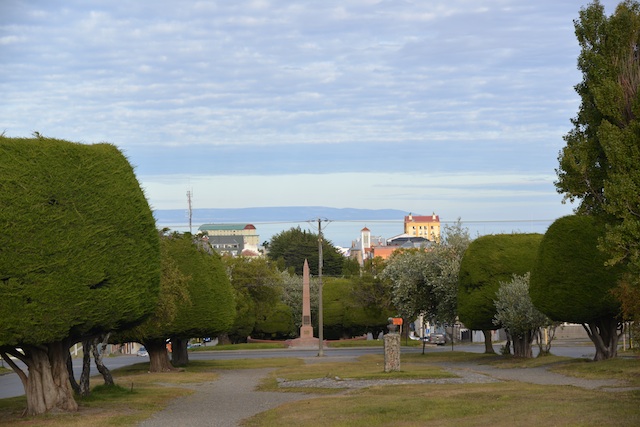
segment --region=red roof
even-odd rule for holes
[[[422,216],[410,215],[412,216],[405,216],[404,218],[404,222],[440,222],[439,216],[438,215],[434,215]]]
[[[243,228],[246,230],[255,230],[256,228],[252,224],[248,224]]]
[[[370,231],[366,226],[360,231]]]

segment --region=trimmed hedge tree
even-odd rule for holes
[[[617,284],[623,273],[623,267],[619,266],[613,268],[604,266],[609,257],[598,249],[598,245],[605,232],[605,225],[593,217],[585,215],[573,215],[558,219],[549,227],[540,245],[538,256],[531,275],[529,292],[534,305],[552,320],[582,324],[596,348],[595,361],[615,357],[617,353],[618,333],[620,306],[611,291]]]
[[[460,320],[467,328],[475,330],[482,330],[485,337],[485,353],[494,353],[490,331],[496,328],[493,322],[496,313],[496,308],[494,302],[501,282],[507,282],[511,280],[514,274],[523,275],[531,271],[537,254],[538,246],[542,238],[542,234],[498,234],[482,236],[471,242],[464,254],[460,265],[458,299],[458,313]]]
[[[151,211],[130,164],[115,146],[108,144],[87,145],[46,138],[23,139],[0,136],[0,293],[0,354],[22,379],[27,399],[27,414],[38,414],[53,410],[72,411],[77,409],[70,384],[66,365],[70,345],[88,337],[137,324],[152,312],[158,295],[160,275],[159,240]],[[10,355],[23,361],[29,370],[26,374],[10,359]]]
[[[194,236],[187,234],[180,235],[176,234],[170,237],[171,243],[169,250],[179,269],[184,275],[189,276],[188,285],[190,304],[179,307],[176,316],[169,330],[172,343],[172,362],[174,366],[185,366],[188,362],[187,344],[190,338],[199,337],[211,337],[229,331],[233,324],[236,313],[236,307],[233,290],[220,257],[207,243]]]

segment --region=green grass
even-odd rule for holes
[[[488,384],[448,384],[432,385],[376,386],[346,393],[342,390],[332,390],[333,396],[319,397],[278,407],[247,420],[244,426],[265,427],[286,425],[315,426],[320,422],[326,426],[373,427],[390,425],[391,419],[394,426],[421,426],[425,425],[446,426],[527,426],[540,425],[595,426],[640,426],[640,391],[606,392],[567,386],[545,386],[511,381]],[[401,367],[404,372],[394,373],[390,377],[437,377],[436,362],[490,364],[497,367],[526,369],[546,365],[551,368],[571,372],[575,375],[591,378],[610,378],[625,379],[637,377],[640,361],[620,359],[596,363],[553,356],[526,360],[503,356],[456,352],[440,352],[436,353],[402,355]],[[301,368],[283,368],[273,373],[274,377],[290,379],[317,378],[324,375],[363,378],[385,378],[378,372],[371,372],[373,363],[381,362],[374,356],[367,356],[350,366],[338,366],[331,364],[312,366],[306,373]],[[597,364],[599,369],[588,369]],[[344,375],[345,370],[354,375]]]
[[[269,349],[277,349],[288,348],[284,343],[243,343],[241,344],[213,345],[205,346],[193,347],[188,350],[191,351],[196,352],[205,351],[214,351],[237,350],[246,350]]]
[[[607,392],[564,386],[545,386],[509,381],[489,384],[431,384],[392,386],[377,386],[353,391],[306,389],[290,390],[316,394],[306,400],[284,405],[260,414],[246,421],[245,426],[262,427],[289,425],[314,426],[320,423],[326,426],[417,426],[520,426],[543,425],[592,426],[640,426],[640,391]],[[182,385],[216,380],[219,369],[275,368],[272,374],[262,385],[262,389],[275,391],[276,377],[291,380],[330,377],[369,379],[404,378],[446,378],[452,375],[439,367],[436,363],[479,363],[502,367],[527,369],[545,364],[555,371],[587,378],[616,378],[640,387],[640,359],[617,359],[601,362],[590,362],[580,359],[566,359],[552,356],[538,359],[522,360],[507,357],[454,351],[401,355],[401,372],[384,373],[382,355],[366,355],[353,362],[318,362],[306,364],[302,359],[280,358],[192,361],[183,371],[167,373],[147,373],[148,363],[140,363],[113,371],[117,387],[94,386],[91,396],[77,399],[81,410],[74,414],[50,414],[38,417],[20,417],[27,401],[21,397],[0,400],[0,425],[33,426],[123,426],[136,425],[164,408],[174,398],[192,393]],[[100,384],[102,379],[91,379]]]
[[[640,424],[639,394],[629,393],[605,393],[572,387],[531,385],[516,382],[454,385],[419,385],[374,387],[336,396],[321,397],[290,403],[257,415],[246,421],[244,425],[250,427],[295,426],[318,426],[380,427],[389,425],[400,426],[484,426],[489,425],[498,427],[550,425],[575,426],[636,426]]]
[[[331,348],[343,348],[366,347],[383,347],[384,343],[382,340],[336,340],[334,341],[328,341],[327,346]]]
[[[636,358],[615,358],[613,359],[596,362],[584,359],[571,359],[565,363],[554,366],[550,368],[552,371],[572,376],[591,379],[616,379],[626,383],[629,386],[636,387],[640,387],[640,359]]]

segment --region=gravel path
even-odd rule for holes
[[[300,393],[263,392],[255,390],[260,380],[269,374],[272,369],[249,369],[243,370],[220,371],[220,377],[216,381],[186,386],[196,391],[192,395],[175,399],[168,407],[138,425],[144,427],[212,426],[217,427],[238,426],[241,420],[288,402],[313,398],[317,395]],[[278,380],[281,387],[316,387],[353,389],[383,385],[414,384],[442,384],[487,383],[503,381],[518,381],[546,385],[567,385],[590,389],[597,389],[605,391],[625,391],[631,389],[621,386],[617,380],[594,380],[570,377],[548,371],[545,367],[505,369],[471,363],[439,363],[439,365],[460,378],[453,378],[414,380],[355,380],[335,378],[323,378],[311,380],[295,381]],[[313,363],[317,360],[309,359],[306,363]]]
[[[254,390],[261,379],[268,375],[270,369],[248,369],[240,370],[219,371],[220,377],[215,381],[188,386],[180,385],[195,390],[193,394],[176,399],[163,410],[138,425],[144,427],[164,427],[201,426],[224,427],[238,426],[241,420],[280,405],[287,402],[310,398],[309,394],[298,393],[264,392]]]

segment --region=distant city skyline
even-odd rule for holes
[[[445,220],[506,221],[557,218],[573,211],[555,190],[557,158],[580,102],[573,88],[582,78],[576,66],[579,49],[572,26],[585,2],[494,0],[434,0],[430,2],[374,0],[329,0],[321,2],[290,2],[282,0],[241,0],[233,2],[146,0],[123,2],[74,0],[45,2],[5,1],[0,4],[0,89],[4,95],[0,110],[0,129],[7,137],[41,135],[85,143],[111,142],[121,148],[131,162],[153,209],[187,209],[186,191],[191,191],[194,208],[227,208],[289,206],[328,206],[338,208],[391,209],[428,214],[435,210]],[[618,1],[601,1],[608,15],[613,13]]]

